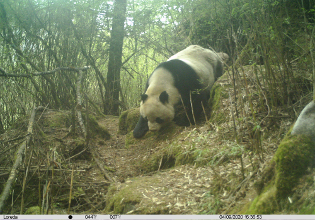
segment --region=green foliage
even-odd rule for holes
[[[264,92],[271,111],[274,106],[292,104],[310,92],[311,74],[314,68],[313,63],[315,9],[313,1],[247,0],[203,0],[197,1],[175,0],[156,1],[152,0],[128,1],[127,7],[121,71],[120,72],[120,112],[140,105],[140,94],[144,92],[145,85],[149,75],[159,63],[165,61],[173,54],[191,44],[198,44],[205,47],[211,46],[218,51],[223,51],[229,54],[235,66],[250,64],[254,66],[264,63],[265,69],[260,73],[259,84]],[[104,110],[106,109],[106,82],[113,13],[113,1],[49,1],[7,0],[0,3],[1,15],[0,22],[3,33],[0,38],[0,66],[6,73],[27,74],[50,70],[61,66],[75,67],[92,66],[84,75],[82,91],[97,106]],[[76,104],[76,73],[68,71],[59,71],[52,75],[29,78],[4,78],[0,82],[0,107],[2,128],[7,129],[21,115],[27,114],[34,104],[60,109],[72,109]],[[303,78],[306,82],[297,81],[296,78]]]

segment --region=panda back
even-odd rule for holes
[[[199,77],[195,70],[189,65],[185,62],[181,60],[177,59],[173,59],[162,63],[155,69],[162,68],[163,68],[167,70],[172,75],[174,84],[180,94],[183,98],[189,96],[190,91],[200,90],[204,87],[203,86]]]
[[[203,48],[197,45],[192,45],[181,51],[169,58],[169,60],[178,59],[182,60],[195,70],[198,76],[203,82],[203,87],[206,88],[211,89],[212,86],[217,78],[219,78],[223,73],[223,65],[221,61],[222,59],[216,54],[212,51],[208,49]]]

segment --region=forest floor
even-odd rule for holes
[[[273,113],[265,112],[266,108],[259,109],[258,96],[251,96],[256,112],[256,119],[259,123],[259,132],[254,132],[257,125],[249,116],[250,106],[245,89],[241,90],[239,96],[244,98],[236,103],[239,110],[237,125],[238,141],[234,138],[234,131],[231,97],[234,97],[231,80],[223,76],[217,83],[222,88],[218,111],[214,116],[215,120],[197,126],[183,127],[176,126],[171,136],[147,135],[140,140],[135,140],[130,134],[122,135],[119,131],[119,116],[96,116],[97,123],[111,135],[110,140],[101,134],[93,135],[88,145],[92,150],[85,149],[86,145],[78,127],[75,135],[69,135],[71,126],[70,119],[72,115],[70,111],[46,110],[37,115],[32,144],[26,152],[26,161],[30,161],[19,174],[15,191],[20,192],[23,184],[23,178],[27,175],[24,204],[24,212],[31,214],[45,213],[43,209],[48,210],[48,214],[84,213],[107,214],[111,213],[142,214],[202,214],[237,213],[257,195],[257,190],[254,186],[276,151],[279,143],[294,121],[294,111],[299,112],[305,104],[307,99],[292,107],[298,109],[290,112],[287,107],[274,109]],[[6,152],[13,159],[7,160],[0,156],[1,169],[0,182],[0,191],[8,176],[8,168],[14,159],[14,154],[22,134],[27,130],[28,117],[20,121],[4,134],[0,135],[0,151]],[[10,213],[20,213],[21,194],[17,192],[14,205],[10,208]],[[255,83],[249,80],[249,92],[255,95]],[[29,207],[38,207],[40,203],[42,207],[30,212]],[[71,192],[71,207],[68,211],[70,190]],[[248,70],[246,74],[249,79],[253,78]],[[30,167],[29,171],[25,171],[26,166]],[[49,188],[49,193],[44,189]],[[109,180],[104,173],[108,174]]]
[[[241,163],[240,159],[230,155],[223,150],[219,155],[215,166],[208,165],[202,166],[196,166],[196,164],[186,164],[143,174],[139,168],[137,161],[155,154],[161,147],[159,142],[154,146],[133,146],[130,148],[125,148],[125,135],[118,134],[118,117],[108,116],[108,118],[99,120],[99,124],[107,128],[112,135],[111,140],[105,142],[105,144],[97,147],[100,157],[105,164],[115,170],[112,174],[118,191],[128,187],[143,197],[138,201],[133,201],[133,197],[129,203],[136,203],[135,205],[123,207],[122,212],[129,214],[206,214],[229,213],[233,207],[238,206],[240,207],[253,200],[257,194],[253,186],[256,173],[251,172],[252,162],[260,167],[260,173],[271,159],[277,147],[277,143],[272,143],[273,139],[268,139],[268,150],[264,152],[264,158],[261,162],[257,157],[250,154],[243,156],[243,165],[247,176],[242,181]],[[208,126],[200,126],[197,128],[191,127],[181,130],[180,134],[189,140],[203,135],[208,132]],[[210,140],[212,148],[219,148],[228,143],[214,135]],[[226,133],[231,137],[232,133],[229,129]],[[107,213],[103,210],[97,210],[101,213]],[[126,192],[126,200],[130,199]],[[252,155],[253,160],[249,159]],[[116,213],[117,209],[112,212]]]

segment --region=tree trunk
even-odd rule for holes
[[[124,27],[126,8],[127,4],[127,0],[115,0],[114,4],[113,17],[110,45],[109,54],[108,70],[107,75],[107,87],[105,96],[107,104],[107,114],[119,115],[119,102],[120,80],[120,72],[122,60],[122,52],[124,33]]]

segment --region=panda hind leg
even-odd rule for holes
[[[193,110],[192,111],[190,100],[184,100],[185,106],[185,108],[182,103],[178,103],[175,107],[175,116],[174,120],[177,125],[182,126],[189,126],[193,124],[198,123],[204,120],[205,119],[204,114],[207,114],[208,105],[208,101],[210,94],[204,93],[200,93],[202,94],[193,94],[191,98],[193,106]]]
[[[205,119],[208,118],[209,107],[208,102],[208,101],[210,97],[210,93],[208,92],[203,92],[205,93],[198,94],[198,95],[194,100],[193,110],[195,118],[195,119],[197,123],[204,122]]]

